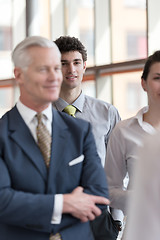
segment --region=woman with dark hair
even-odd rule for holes
[[[110,195],[111,207],[115,209],[121,209],[126,216],[127,202],[132,190],[132,175],[137,157],[137,148],[143,145],[144,138],[148,135],[153,135],[155,134],[160,123],[160,51],[156,51],[153,55],[149,56],[146,61],[141,79],[141,83],[142,87],[147,94],[148,98],[148,106],[144,107],[138,112],[136,116],[130,118],[122,121],[117,124],[111,133],[107,148],[106,162],[105,169],[106,170],[109,187]],[[124,181],[127,174],[128,176],[128,184],[126,188]]]

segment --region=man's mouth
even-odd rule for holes
[[[66,79],[71,80],[75,80],[73,79],[77,78],[77,76],[71,75],[70,76],[66,76]]]
[[[58,85],[52,85],[50,86],[44,86],[44,88],[49,89],[54,89],[58,87]]]

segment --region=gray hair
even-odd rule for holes
[[[12,53],[12,60],[15,67],[19,67],[23,69],[27,68],[31,62],[31,58],[27,51],[30,47],[37,46],[45,48],[57,48],[58,52],[59,50],[55,43],[52,41],[46,38],[39,36],[31,36],[26,38],[18,44],[15,48]]]

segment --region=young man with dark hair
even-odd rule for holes
[[[62,72],[63,76],[63,80],[60,93],[60,98],[53,104],[56,109],[60,111],[65,111],[65,109],[68,105],[72,105],[76,110],[75,114],[76,118],[80,118],[91,122],[93,134],[95,138],[97,150],[99,155],[101,159],[102,164],[104,167],[105,161],[107,144],[109,136],[116,123],[120,120],[119,114],[116,108],[112,105],[108,103],[86,95],[82,91],[82,84],[83,76],[86,70],[87,52],[84,46],[78,38],[67,36],[62,36],[55,40],[55,42],[59,49],[61,53]]]

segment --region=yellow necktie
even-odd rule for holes
[[[66,106],[63,110],[63,111],[72,116],[75,117],[76,109],[77,108],[71,105]]]
[[[38,123],[36,131],[37,129],[37,137],[38,145],[43,156],[46,166],[49,167],[50,160],[51,148],[51,138],[50,134],[48,130],[42,121],[43,115],[42,113],[37,113],[37,117]]]
[[[49,239],[50,240],[62,240],[62,239],[59,233],[58,233],[54,235],[52,233]]]

